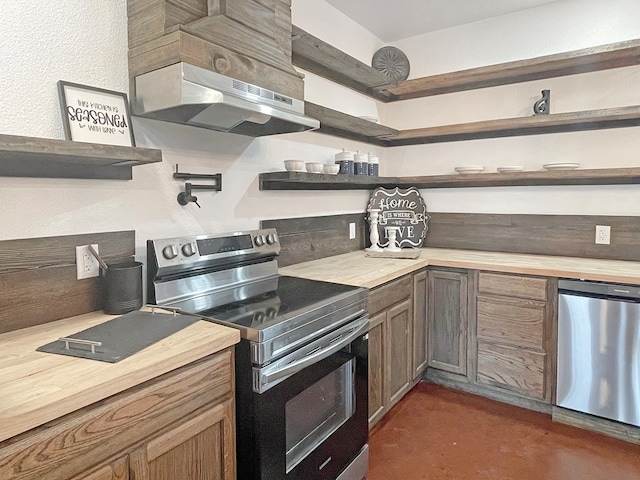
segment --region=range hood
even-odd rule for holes
[[[184,124],[254,137],[311,130],[319,128],[319,121],[304,115],[304,102],[287,96],[186,63],[181,62],[135,77],[135,96],[132,102],[132,110],[135,115],[176,123]]]

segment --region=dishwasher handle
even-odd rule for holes
[[[558,283],[558,289],[560,294],[566,294],[580,296],[590,296],[600,298],[620,298],[636,302],[640,302],[640,286],[636,285],[621,284],[617,284],[576,280],[561,279]]]

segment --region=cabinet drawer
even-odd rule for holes
[[[478,342],[477,382],[497,386],[518,392],[534,398],[545,399],[545,382],[544,371],[546,354],[516,348],[495,345]]]
[[[543,340],[544,336],[545,303],[525,300],[506,298],[483,297],[479,296],[477,300],[477,336],[479,340],[488,340],[521,347],[543,350],[544,346]]]
[[[413,287],[412,282],[412,275],[405,275],[405,276],[387,283],[370,291],[368,303],[368,311],[369,315],[373,315],[411,296]]]
[[[208,404],[233,397],[233,354],[229,348],[200,362],[189,365],[116,395],[26,433],[4,448],[0,448],[0,479],[14,478],[22,480],[65,480],[88,470],[141,441]]]
[[[547,300],[547,279],[543,278],[529,277],[500,274],[484,272],[480,272],[478,278],[478,289],[479,293],[483,293],[508,296],[544,301]]]

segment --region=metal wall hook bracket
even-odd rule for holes
[[[535,102],[533,106],[533,110],[535,115],[546,114],[550,114],[550,90],[544,90],[540,93],[542,93],[542,98]]]
[[[179,172],[179,166],[176,164],[173,178],[181,180],[195,179],[210,180],[214,183],[210,185],[204,184],[193,184],[189,182],[185,182],[185,191],[178,194],[177,199],[178,203],[184,206],[192,202],[196,204],[200,208],[197,197],[192,194],[192,190],[201,190],[222,191],[222,174],[198,174]]]

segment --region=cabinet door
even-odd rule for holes
[[[89,473],[85,473],[77,476],[71,480],[129,480],[129,472],[126,456]]]
[[[428,365],[435,368],[457,374],[466,375],[467,337],[467,275],[459,272],[431,270],[428,273],[428,341]]]
[[[385,391],[384,386],[385,375],[386,315],[386,311],[384,311],[370,319],[369,338],[368,344],[369,348],[369,396],[368,400],[369,404],[369,428],[373,427],[382,416],[384,412],[385,402],[384,395]]]
[[[412,301],[408,299],[390,308],[387,312],[387,344],[388,348],[387,367],[385,380],[387,391],[386,399],[389,408],[401,399],[411,386],[412,374],[411,362],[412,358],[411,352],[412,348],[410,332],[412,321]]]
[[[233,401],[229,400],[183,422],[161,435],[151,440],[130,455],[130,471],[132,480],[235,480],[235,453],[234,410]]]
[[[413,355],[412,362],[412,376],[414,380],[419,378],[427,366],[427,275],[426,270],[413,275],[413,312],[412,335],[412,351]]]

